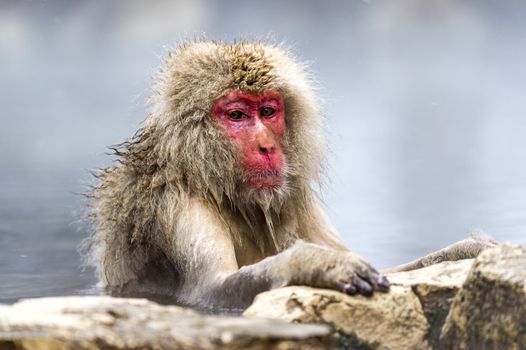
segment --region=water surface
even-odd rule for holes
[[[328,182],[323,194],[327,212],[349,247],[380,268],[403,263],[465,237],[471,229],[483,229],[500,241],[526,244],[526,63],[526,3],[521,0],[470,0],[280,1],[248,2],[239,0],[217,1],[83,1],[5,1],[0,3],[0,245],[0,304],[22,298],[53,295],[88,294],[96,292],[93,270],[83,270],[77,246],[89,233],[89,227],[79,221],[84,199],[75,193],[87,191],[88,170],[110,164],[105,147],[120,142],[134,133],[149,110],[143,104],[150,92],[151,79],[167,46],[174,46],[180,39],[204,35],[223,39],[267,37],[288,43],[301,59],[308,60],[321,86],[330,147]]]

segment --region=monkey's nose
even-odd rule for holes
[[[260,154],[267,156],[269,156],[275,152],[276,144],[271,130],[270,130],[262,124],[260,122],[258,132],[256,136],[256,143],[258,147]]]
[[[275,149],[276,148],[272,145],[262,146],[260,144],[259,149],[260,153],[264,155],[268,155],[274,153]]]

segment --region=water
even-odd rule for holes
[[[81,266],[80,256],[77,249],[86,232],[79,220],[79,208],[82,198],[71,191],[78,187],[75,175],[55,172],[35,173],[20,172],[12,177],[2,179],[0,195],[0,303],[10,303],[22,298],[45,296],[89,294],[95,291],[95,279],[92,271]]]
[[[523,95],[526,90],[526,3],[520,0],[494,1],[390,0],[333,2],[313,1],[218,2],[201,0],[189,2],[160,1],[153,5],[148,2],[86,1],[17,1],[0,3],[0,217],[0,303],[9,303],[21,298],[52,295],[90,294],[96,292],[93,270],[82,269],[78,246],[90,231],[79,220],[83,204],[82,196],[74,195],[87,189],[88,170],[109,165],[105,146],[120,142],[133,134],[148,111],[142,106],[165,46],[203,33],[212,38],[267,37],[290,44],[302,58],[309,61],[323,88],[331,152],[328,184],[323,196],[328,213],[347,245],[379,268],[401,264],[463,238],[473,229],[483,229],[500,241],[526,244],[526,100]]]

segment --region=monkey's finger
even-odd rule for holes
[[[353,295],[357,294],[357,290],[355,286],[351,283],[349,283],[342,286],[342,291],[346,293],[346,294]]]
[[[370,284],[374,286],[376,286],[378,281],[380,277],[380,273],[370,266],[369,268],[365,268],[359,269],[356,271],[356,275],[360,278],[366,281]]]
[[[356,276],[353,281],[359,294],[366,296],[370,296],[374,293],[374,289],[373,285],[369,282],[363,279],[358,276]]]
[[[362,260],[357,264],[354,265],[354,271],[357,275],[366,280],[374,281],[378,281],[377,280],[380,274],[380,272],[378,271],[368,263],[367,262]]]
[[[382,275],[380,275],[377,281],[377,289],[382,292],[387,292],[389,291],[390,283],[386,277]]]
[[[371,269],[366,271],[363,273],[358,273],[359,276],[364,279],[368,281],[373,283],[373,285],[376,285],[376,282],[379,281],[380,277],[380,273],[374,269],[372,267]]]
[[[371,271],[370,270],[367,274],[363,275],[359,273],[358,275],[364,280],[368,282],[373,285],[374,289],[383,292],[387,292],[389,289],[390,284],[386,277],[382,275],[378,272],[375,270]]]
[[[388,292],[390,284],[386,277],[385,277],[373,268],[372,267],[368,270],[363,270],[358,272],[357,274],[361,279],[366,281],[373,287],[373,291],[377,290],[381,292]]]

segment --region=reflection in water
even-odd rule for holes
[[[434,0],[368,1],[340,2],[336,7],[322,1],[217,2],[203,0],[188,2],[171,1],[147,2],[58,1],[52,2],[21,1],[0,3],[0,126],[0,302],[11,302],[21,297],[97,293],[93,271],[82,269],[77,247],[89,229],[78,220],[83,197],[73,194],[85,191],[88,169],[105,166],[110,162],[104,147],[121,141],[132,134],[146,113],[143,102],[149,91],[150,77],[166,44],[204,32],[210,37],[230,39],[243,35],[264,37],[268,35],[293,45],[302,57],[313,60],[312,67],[324,86],[331,149],[329,175],[332,180],[323,194],[329,213],[348,246],[380,268],[400,264],[465,237],[469,230],[480,227],[500,240],[526,244],[526,142],[525,57],[526,3],[519,0],[492,2]]]

